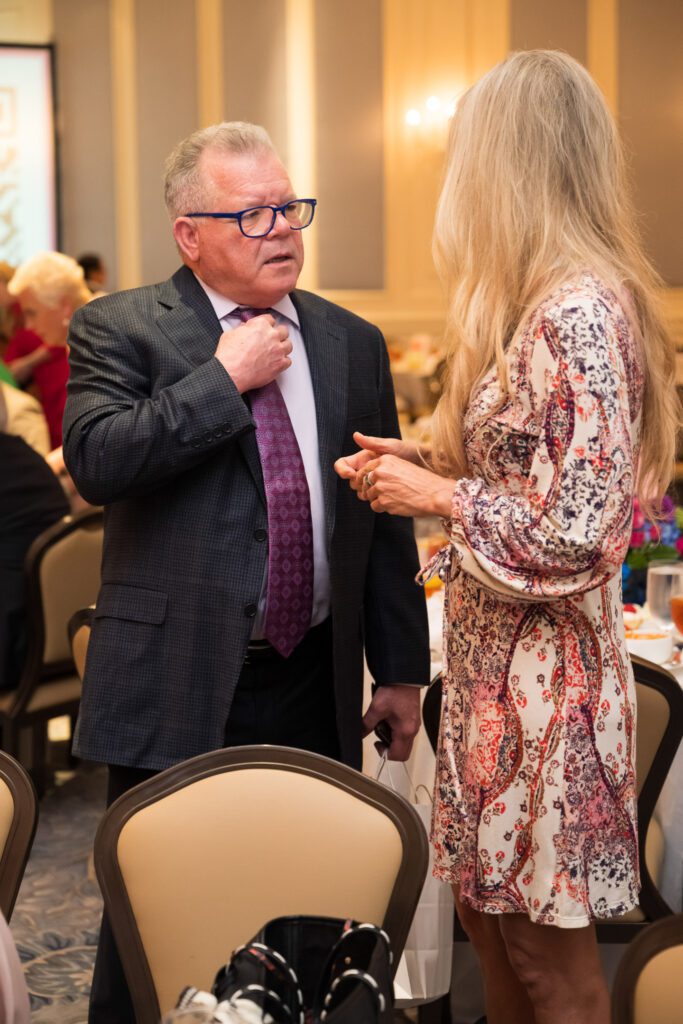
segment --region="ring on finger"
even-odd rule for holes
[[[372,472],[370,472],[364,475],[364,483],[366,487],[372,487],[374,483],[374,480]]]

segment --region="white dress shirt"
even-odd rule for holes
[[[286,326],[293,349],[290,355],[292,365],[279,375],[277,382],[283,396],[299,447],[309,488],[313,539],[314,577],[312,627],[322,622],[330,615],[330,586],[322,479],[319,455],[316,410],[309,365],[296,309],[289,294],[269,309],[278,324]],[[206,293],[225,331],[238,328],[241,324],[238,312],[241,306],[229,298],[221,295],[197,277],[199,283]],[[256,639],[263,637],[267,588],[267,565],[251,638]]]

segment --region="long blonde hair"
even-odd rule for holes
[[[672,479],[678,418],[674,348],[660,315],[659,281],[642,248],[627,184],[622,150],[616,127],[597,86],[579,63],[562,52],[538,50],[514,53],[484,76],[460,99],[451,127],[444,183],[437,208],[433,258],[447,290],[447,367],[444,392],[434,416],[432,462],[440,473],[459,476],[469,473],[463,442],[463,417],[474,387],[495,364],[504,400],[510,392],[504,352],[533,309],[558,286],[589,270],[618,293],[625,289],[631,301],[626,311],[642,350],[646,377],[638,474],[638,495],[651,511]]]

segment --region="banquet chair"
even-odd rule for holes
[[[216,973],[238,945],[249,940],[268,920],[282,915],[314,914],[380,923],[389,934],[397,966],[425,878],[428,860],[427,839],[420,818],[403,798],[380,783],[326,757],[278,746],[243,746],[206,753],[165,771],[123,794],[106,812],[95,839],[95,868],[132,997],[138,1024],[158,1024],[159,1016],[171,1009],[186,984],[209,991]]]
[[[683,1004],[683,914],[677,914],[657,921],[647,927],[630,943],[619,963],[612,990],[612,1024],[680,1024]]]
[[[0,910],[5,919],[9,921],[32,845],[36,830],[38,814],[37,794],[29,775],[21,765],[6,753],[0,751]]]
[[[627,943],[651,922],[670,915],[672,911],[660,893],[657,884],[662,862],[664,838],[659,823],[653,814],[663,786],[683,735],[683,691],[678,681],[665,668],[632,655],[632,661],[636,685],[637,718],[636,741],[636,773],[638,796],[639,851],[641,882],[639,906],[624,916],[596,923],[598,942]]]
[[[75,716],[80,701],[81,683],[74,667],[66,625],[75,611],[94,602],[99,588],[103,527],[102,509],[92,509],[75,516],[66,516],[36,538],[27,554],[24,569],[27,598],[27,650],[21,675],[17,688],[0,695],[0,724],[2,731],[2,748],[29,768],[39,793],[46,787],[46,767],[47,724],[50,719],[63,715]]]
[[[94,607],[90,607],[77,610],[71,617],[67,627],[72,656],[77,675],[82,681],[84,673],[88,647],[94,613]]]

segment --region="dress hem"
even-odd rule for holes
[[[553,921],[539,921],[541,915],[533,912],[528,906],[517,909],[492,909],[480,902],[474,900],[465,893],[460,893],[460,899],[474,910],[478,912],[491,915],[514,914],[524,914],[533,923],[538,923],[544,926],[557,927],[565,929],[575,929],[610,920],[626,915],[639,906],[638,900],[625,907],[623,902],[616,904],[609,904],[607,908],[608,912],[599,916],[566,917],[561,915],[554,915]],[[448,869],[440,869],[436,865],[432,875],[438,880],[451,885],[457,885],[458,881]]]

